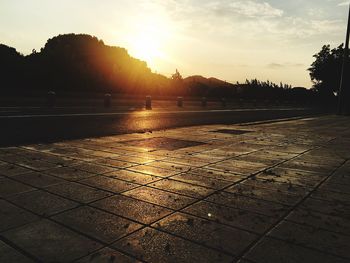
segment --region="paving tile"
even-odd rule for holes
[[[182,170],[186,170],[186,168],[193,167],[200,167],[204,166],[208,164],[208,162],[204,162],[195,157],[191,157],[185,156],[187,157],[177,158],[169,157],[163,161],[167,162],[172,163],[177,169],[182,168]]]
[[[326,201],[337,202],[346,205],[350,206],[350,192],[349,190],[349,194],[345,193],[336,192],[330,191],[325,191],[321,189],[318,190],[312,193],[311,197],[317,199],[328,200]]]
[[[294,195],[289,193],[283,192],[278,191],[273,188],[269,189],[263,188],[259,188],[252,185],[244,184],[238,184],[225,189],[226,192],[228,192],[239,195],[243,195],[249,197],[270,201],[292,206],[302,200],[302,196]]]
[[[145,160],[152,160],[150,161],[162,160],[166,158],[165,156],[162,156],[158,154],[158,151],[154,151],[156,152],[137,153],[131,153],[126,156],[127,155],[121,156],[126,158],[131,157],[141,158]],[[130,162],[134,162],[134,160],[133,159],[129,159],[133,161]],[[121,160],[125,160],[124,159],[123,157]],[[126,162],[128,160],[126,159],[125,159]],[[119,160],[119,157],[118,158]],[[148,161],[147,162],[148,164]]]
[[[196,153],[192,155],[196,157],[201,159],[205,162],[211,163],[215,162],[222,161],[225,159],[228,159],[224,156],[220,155],[215,155],[210,152],[203,152],[199,153]]]
[[[58,165],[48,162],[37,160],[32,160],[24,158],[19,158],[19,160],[15,163],[24,167],[38,171],[42,171],[54,168],[58,166]]]
[[[117,195],[112,197],[111,197],[92,203],[91,205],[118,215],[140,222],[144,224],[149,224],[156,221],[161,218],[171,213],[172,211],[168,209],[152,204],[148,203],[125,196],[121,195]]]
[[[109,177],[103,176],[97,176],[95,177],[90,178],[80,181],[80,182],[84,184],[104,190],[109,191],[114,193],[118,193],[129,190],[138,186],[138,185],[132,183]]]
[[[112,153],[104,151],[100,151],[98,147],[95,148],[97,149],[88,149],[90,150],[94,150],[89,153],[89,154],[96,157],[107,158],[116,158],[120,156],[119,154]]]
[[[64,179],[72,181],[76,181],[91,177],[96,176],[96,174],[94,174],[74,168],[70,167],[61,167],[57,168],[45,171],[45,173],[51,175],[59,177],[63,179]]]
[[[302,209],[295,209],[286,219],[286,220],[318,228],[336,232],[341,233],[346,235],[350,235],[350,220],[341,217],[328,215],[308,210]]]
[[[42,159],[47,162],[52,163],[58,166],[68,166],[73,164],[77,162],[77,160],[68,157],[62,156],[58,156],[49,154],[45,154],[45,155]]]
[[[37,216],[29,212],[10,203],[4,200],[0,200],[0,232],[7,230],[11,228],[17,227],[33,221],[38,220]]]
[[[317,172],[307,171],[290,169],[286,168],[282,168],[279,166],[276,167],[271,169],[268,169],[268,171],[266,171],[267,174],[274,175],[277,177],[288,177],[305,178],[305,180],[314,181],[320,181],[327,177],[327,174],[325,174]]]
[[[141,262],[120,252],[116,250],[109,248],[104,248],[102,249],[97,251],[76,261],[76,262],[81,263],[114,263],[112,262],[118,263],[122,262],[123,263],[139,263]]]
[[[258,179],[255,177],[253,177],[249,179],[242,182],[241,185],[248,185],[259,188],[263,188],[269,190],[273,189],[279,192],[287,193],[288,194],[292,194],[300,196],[306,196],[312,189],[308,188],[304,186],[297,185],[289,182],[290,183],[277,182],[272,180],[268,180]]]
[[[16,263],[14,262],[32,263],[30,262],[34,263],[35,261],[25,256],[13,248],[4,243],[5,242],[0,241],[0,262],[4,262],[12,263],[10,262]]]
[[[310,249],[296,245],[282,241],[269,238],[265,238],[249,251],[244,257],[255,262],[262,263],[282,262],[285,263],[309,263],[313,262],[332,263],[344,263],[349,261],[347,260],[311,249]]]
[[[119,156],[112,159],[115,159],[121,161],[126,161],[124,162],[139,164],[146,164],[155,161],[156,159],[151,157],[146,154],[139,154],[141,155],[133,156]]]
[[[316,164],[327,165],[331,167],[336,167],[340,165],[344,162],[344,159],[340,158],[335,158],[315,156],[312,155],[307,153],[308,154],[304,154],[293,160],[297,161],[301,161],[313,164]]]
[[[110,243],[142,227],[142,225],[133,222],[110,213],[105,212],[95,208],[87,207],[81,207],[65,212],[53,217],[53,219],[62,223],[67,226],[101,241],[106,243]]]
[[[153,227],[161,230],[184,238],[199,243],[224,251],[229,254],[238,255],[244,251],[258,236],[245,231],[226,226],[215,222],[181,213],[175,213],[153,224]]]
[[[350,127],[347,117],[322,116],[285,122],[271,122],[262,124],[236,125],[213,125],[173,129],[144,134],[129,134],[45,144],[0,148],[0,213],[0,235],[16,231],[25,232],[26,248],[19,237],[14,241],[4,235],[0,238],[39,261],[58,261],[63,262],[75,260],[98,262],[124,261],[133,263],[135,255],[139,260],[154,262],[186,262],[201,261],[216,262],[227,261],[244,263],[277,262],[349,262],[347,253],[350,234],[350,187]],[[41,223],[40,219],[29,211],[39,215],[52,216],[61,221],[52,230],[20,230]],[[87,236],[107,243],[113,242],[114,249],[99,245],[92,250],[73,243],[82,238],[90,242]],[[74,238],[68,242],[50,241],[51,236],[44,238],[45,232],[50,234],[67,230]],[[224,129],[243,130],[247,129],[255,131],[239,136],[231,136],[210,132]],[[147,228],[150,232],[145,235],[146,229],[124,229],[124,221]],[[257,237],[268,232],[275,237],[265,237],[256,245],[247,250]],[[312,194],[295,209],[293,205],[308,195]],[[47,249],[40,244],[49,239]],[[34,241],[29,242],[28,234],[32,233]],[[65,246],[69,246],[68,253],[63,253]],[[282,218],[284,223],[275,227]],[[341,165],[338,169],[328,178],[331,172]],[[41,175],[32,171],[43,171]],[[197,142],[191,146],[187,142]],[[268,170],[273,164],[278,166]],[[34,188],[44,188],[40,192]],[[320,187],[315,188],[326,179]]]
[[[193,262],[199,259],[202,262],[232,262],[233,258],[221,253],[174,236],[172,235],[149,228],[145,228],[111,245],[112,246],[147,262]]]
[[[104,159],[100,159],[95,161],[95,163],[103,165],[112,167],[118,169],[120,169],[135,166],[136,164],[131,162],[123,161],[116,159],[106,158]]]
[[[328,165],[316,164],[292,160],[294,161],[289,161],[282,164],[278,167],[282,167],[294,169],[306,171],[317,172],[317,173],[330,174],[334,168],[335,167],[329,167]]]
[[[6,163],[0,166],[0,175],[4,175],[9,177],[12,176],[20,174],[29,173],[27,172],[32,172],[32,170],[24,167],[19,166],[12,164],[8,164]]]
[[[91,173],[98,174],[102,174],[116,170],[116,168],[111,167],[102,165],[94,164],[90,162],[82,162],[80,163],[70,167],[74,168]]]
[[[334,173],[327,181],[327,183],[334,184],[349,185],[350,187],[350,173],[348,174],[338,173]]]
[[[180,172],[184,172],[190,169],[191,166],[180,164],[168,162],[166,158],[165,160],[160,161],[156,161],[148,163],[147,165],[150,166],[154,167],[159,168],[170,170],[174,170]]]
[[[25,208],[38,214],[45,216],[51,215],[74,207],[78,205],[78,203],[69,200],[49,193],[41,190],[31,192],[19,194],[11,198],[10,197],[10,201],[21,207]]]
[[[195,173],[187,172],[171,177],[171,179],[188,183],[199,186],[202,186],[207,188],[218,189],[216,190],[221,189],[228,186],[232,184],[232,182],[227,181],[213,178],[209,177],[201,176],[202,175]]]
[[[206,200],[214,203],[223,205],[235,208],[239,208],[250,211],[274,217],[279,217],[286,213],[289,209],[288,207],[281,204],[266,201],[259,199],[252,198],[240,195],[233,194],[224,192],[219,192],[221,193],[216,193],[206,198]]]
[[[127,169],[129,170],[139,172],[150,175],[161,177],[166,177],[180,173],[181,171],[170,170],[166,169],[159,168],[147,165],[141,165],[137,166],[134,166]]]
[[[2,161],[14,164],[17,164],[17,161],[25,158],[20,156],[19,155],[7,152],[2,151],[0,155],[0,158]]]
[[[207,188],[190,184],[179,181],[168,179],[164,179],[150,184],[150,186],[160,189],[192,197],[197,198],[202,198],[207,196],[214,192],[214,190],[212,189]]]
[[[308,177],[307,175],[293,176],[280,175],[275,173],[274,171],[269,170],[269,171],[257,174],[256,177],[257,179],[270,181],[275,182],[285,183],[309,188],[313,188],[317,186],[322,180],[323,179],[318,179],[314,177]]]
[[[128,145],[136,146],[148,149],[159,149],[170,150],[175,150],[183,148],[195,146],[203,144],[204,143],[193,141],[179,140],[170,138],[162,137],[159,137],[155,138],[150,138],[138,140],[128,141],[122,142]]]
[[[239,160],[235,158],[234,159],[230,159],[219,163],[223,164],[226,163],[231,165],[235,168],[240,168],[244,170],[254,170],[264,169],[268,167],[269,166],[263,163],[240,160]]]
[[[13,195],[32,191],[36,189],[32,187],[16,181],[8,178],[0,178],[0,197],[8,197]]]
[[[141,184],[141,185],[145,184],[162,179],[162,177],[159,177],[131,171],[127,170],[118,170],[116,171],[104,174],[106,176],[114,178],[123,180],[134,183]]]
[[[40,220],[16,229],[11,230],[4,233],[3,234],[7,239],[43,262],[68,262],[88,254],[101,247],[101,244],[89,239],[55,223],[47,220]]]
[[[309,146],[303,146],[289,145],[287,146],[274,146],[269,149],[271,150],[286,153],[299,154],[303,153],[313,148]]]
[[[172,209],[180,209],[196,201],[196,199],[177,194],[164,191],[148,187],[141,187],[136,189],[123,193],[124,195],[132,197],[137,199],[146,201]]]
[[[197,175],[197,174],[201,176],[215,179],[228,181],[233,183],[234,182],[238,182],[248,177],[246,176],[240,175],[232,173],[229,172],[213,170],[209,169],[200,168],[198,169],[192,169],[190,172]]]
[[[350,194],[349,185],[347,184],[336,184],[329,181],[328,181],[324,183],[320,186],[320,188],[321,190],[332,191],[346,194]]]
[[[272,158],[272,159],[287,160],[293,158],[297,156],[297,154],[280,152],[277,151],[267,150],[264,149],[247,155],[245,156],[253,156],[266,159]]]
[[[233,162],[229,162],[223,161],[225,162],[221,162],[209,165],[205,167],[210,169],[217,170],[223,172],[229,172],[248,176],[256,173],[263,170],[262,168],[245,168],[238,166],[234,166],[234,164]]]
[[[252,154],[235,157],[236,160],[244,161],[249,162],[255,162],[264,164],[267,166],[271,166],[276,165],[282,162],[283,160],[284,159],[274,158],[271,156],[258,157],[253,155],[255,153],[252,153]]]
[[[343,217],[347,219],[350,219],[350,207],[339,202],[329,201],[311,198],[309,198],[303,202],[300,206],[300,208],[301,208],[322,213],[329,215]]]
[[[47,187],[45,190],[50,192],[73,200],[82,203],[87,203],[101,199],[108,196],[113,195],[112,193],[108,192],[88,186],[81,184],[73,182],[66,182],[68,183],[63,183]]]
[[[313,248],[340,256],[345,257],[350,259],[350,237],[336,233],[331,232],[311,226],[302,225],[287,221],[284,221],[280,224],[269,233],[270,236],[285,240],[285,241],[311,248]]]
[[[201,201],[181,210],[181,211],[206,219],[231,226],[257,233],[261,234],[268,230],[271,226],[277,222],[277,219],[245,210],[237,208],[233,208],[203,201]]]
[[[34,187],[40,188],[65,182],[64,180],[38,172],[30,172],[32,173],[28,173],[20,175],[13,176],[12,178],[23,183],[30,185]]]

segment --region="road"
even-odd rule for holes
[[[138,132],[144,132],[169,128],[188,126],[214,124],[227,124],[285,118],[317,114],[315,110],[301,109],[238,109],[234,110],[184,110],[162,111],[149,111],[143,110],[139,111],[96,113],[69,113],[31,114],[0,115],[0,125],[1,129],[0,146],[8,146],[20,144],[57,141],[61,140],[119,134]]]

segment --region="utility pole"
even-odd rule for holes
[[[350,6],[349,4],[349,9],[348,24],[347,28],[346,39],[343,56],[343,62],[341,76],[340,88],[339,93],[339,97],[338,114],[341,115],[350,115],[350,99],[349,72],[349,48],[350,26]]]

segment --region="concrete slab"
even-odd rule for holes
[[[211,125],[179,128],[149,133],[128,134],[42,144],[37,144],[0,148],[0,262],[163,262],[240,262],[244,263],[317,262],[348,262],[350,258],[350,160],[350,122],[347,117],[329,116],[239,125]],[[215,132],[229,130],[231,134]]]

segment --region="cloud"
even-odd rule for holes
[[[284,13],[282,9],[275,8],[266,2],[261,2],[249,0],[245,1],[221,1],[209,3],[208,6],[210,8],[214,11],[219,15],[237,15],[244,16],[250,18],[262,17],[266,18],[281,17]]]
[[[337,5],[339,6],[348,6],[350,3],[350,1],[344,1],[346,2],[342,2]]]
[[[292,63],[286,62],[288,63],[271,63],[267,65],[267,68],[274,69],[290,68],[295,67],[304,67],[305,65],[301,63]]]

